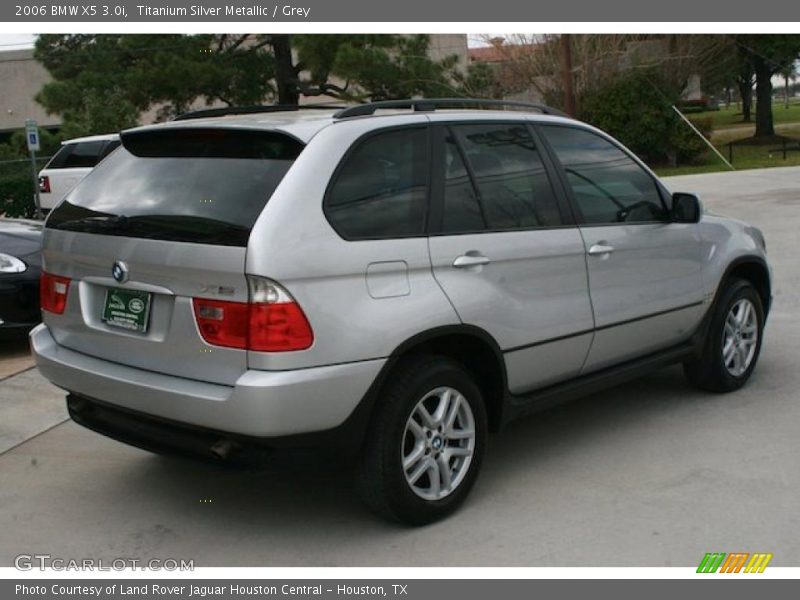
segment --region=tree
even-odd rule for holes
[[[457,54],[436,61],[430,58],[430,38],[426,35],[380,35],[376,34],[338,35],[292,35],[297,57],[291,82],[302,95],[310,97],[323,96],[346,101],[380,100],[424,96],[463,95],[463,90],[457,86],[460,76]]]
[[[495,54],[501,59],[494,64],[496,86],[502,95],[533,95],[552,105],[561,107],[567,110],[571,95],[579,98],[596,89],[612,74],[619,71],[618,58],[623,55],[627,44],[637,36],[627,35],[570,35],[566,37],[558,35],[540,35],[514,34],[500,38],[485,36],[484,41],[495,49]],[[572,88],[572,95],[567,89],[569,83]],[[569,57],[565,52],[568,43]]]
[[[667,87],[661,91],[670,96],[679,95],[686,87],[692,75],[710,73],[724,55],[720,36],[705,35],[574,34],[566,36],[544,35],[513,35],[502,39],[486,38],[503,60],[498,69],[498,79],[503,83],[506,94],[533,93],[544,100],[568,111],[573,109],[570,90],[571,86],[576,99],[577,113],[581,112],[580,102],[606,86],[614,78],[631,70],[644,69],[659,73],[660,84]]]
[[[747,122],[751,122],[751,115],[753,95],[753,86],[755,83],[755,74],[751,63],[746,57],[742,56],[736,78],[736,83],[739,93],[742,105],[742,109],[743,121]]]
[[[747,35],[734,35],[735,42],[747,58],[752,66],[756,82],[756,128],[754,138],[775,136],[772,106],[772,77],[795,62],[800,54],[800,35],[782,34],[769,34]]]
[[[793,63],[781,69],[780,74],[784,79],[784,108],[788,110],[790,103],[789,99],[790,97],[790,91],[791,87],[790,82],[795,80],[798,75],[797,63]]]
[[[675,165],[693,161],[706,149],[704,143],[674,111],[672,106],[678,102],[681,89],[675,91],[665,75],[655,67],[627,70],[613,77],[581,99],[581,118],[613,135],[644,160],[653,163]]]
[[[276,101],[280,104],[297,105],[302,97],[323,97],[352,101],[432,95],[463,95],[467,83],[475,85],[483,80],[470,70],[460,72],[456,55],[434,60],[429,57],[430,41],[428,35],[354,35],[223,34],[217,35],[41,35],[37,41],[35,55],[54,77],[40,92],[36,98],[49,112],[62,114],[67,131],[76,134],[116,130],[136,124],[141,114],[156,107],[159,120],[184,112],[200,101],[210,104],[251,105]]]
[[[50,112],[62,114],[66,126],[78,133],[112,131],[135,124],[142,113],[156,106],[162,119],[184,111],[200,98],[209,103],[240,104],[256,103],[272,92],[273,56],[254,44],[245,44],[246,36],[212,35],[42,35],[37,39],[35,56],[52,75],[53,80],[42,88],[36,99]]]

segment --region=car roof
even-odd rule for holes
[[[79,143],[101,141],[110,141],[119,139],[119,133],[112,133],[110,134],[101,134],[76,138],[71,139],[62,141],[61,144],[63,145]]]
[[[132,132],[141,132],[171,129],[222,128],[257,129],[282,132],[292,136],[306,143],[323,128],[333,123],[336,109],[328,110],[267,112],[188,119],[142,126],[124,131],[122,135]]]
[[[122,133],[151,131],[168,129],[217,128],[263,129],[283,132],[307,143],[322,129],[335,123],[343,123],[355,121],[374,120],[376,128],[380,127],[382,117],[404,115],[412,116],[427,115],[431,121],[464,120],[487,120],[520,119],[550,122],[580,123],[576,120],[556,116],[524,111],[459,109],[444,108],[429,112],[417,112],[401,109],[380,110],[374,114],[340,119],[335,118],[338,108],[327,110],[302,110],[302,105],[299,110],[241,114],[188,119],[143,126],[127,130]]]

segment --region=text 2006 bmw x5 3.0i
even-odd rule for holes
[[[670,363],[683,363],[688,379],[703,389],[726,393],[743,386],[756,366],[771,298],[771,281],[762,232],[744,223],[704,213],[696,196],[669,193],[644,164],[608,135],[547,108],[496,103],[445,99],[382,102],[334,110],[209,111],[121,133],[122,143],[49,215],[43,243],[42,324],[30,334],[40,372],[67,392],[68,411],[76,422],[116,439],[157,452],[179,452],[228,459],[250,456],[267,447],[344,445],[358,448],[357,484],[368,504],[381,514],[413,525],[433,521],[453,511],[466,498],[478,475],[489,432],[516,417]]]

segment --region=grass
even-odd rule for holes
[[[730,128],[754,126],[754,122],[747,123],[742,121],[742,113],[737,109],[736,104],[732,104],[729,108],[724,107],[717,111],[708,111],[696,113],[692,113],[687,115],[691,120],[702,120],[710,117],[714,132]],[[773,112],[774,124],[779,125],[785,123],[800,123],[800,98],[790,98],[790,104],[788,109],[784,107],[783,101],[773,102]],[[755,118],[755,103],[753,106],[751,117],[753,122]]]
[[[800,151],[789,152],[785,161],[780,153],[769,154],[765,148],[757,147],[737,147],[734,151],[734,166],[736,170],[794,166],[800,166]],[[653,170],[660,176],[664,177],[669,176],[727,171],[731,170],[710,150],[699,158],[697,164],[674,167],[654,167]],[[727,149],[719,149],[727,158]]]
[[[686,115],[692,120],[710,117],[713,125],[712,141],[714,146],[728,159],[728,143],[752,136],[755,128],[754,123],[743,123],[741,115],[733,104],[730,108]],[[769,152],[781,145],[777,143],[764,146],[751,146],[735,145],[733,152],[733,164],[736,170],[792,166],[800,166],[800,151],[789,151],[785,161],[781,152]],[[668,176],[726,171],[731,169],[709,149],[700,156],[694,164],[675,167],[657,166],[653,170],[660,176]],[[800,99],[793,98],[788,109],[784,108],[783,102],[773,102],[773,115],[777,134],[800,139]],[[751,117],[755,118],[755,106]]]

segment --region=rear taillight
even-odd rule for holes
[[[280,286],[269,280],[257,277],[248,277],[249,289],[249,303],[231,302],[200,298],[193,299],[194,311],[200,333],[206,342],[213,345],[265,352],[279,352],[304,350],[313,344],[313,332],[301,308],[290,294]]]
[[[65,309],[70,282],[69,278],[53,275],[43,271],[40,278],[40,303],[41,309],[55,314],[63,314]]]
[[[42,193],[51,193],[50,181],[48,176],[41,176],[38,178],[39,184],[39,191]]]
[[[194,310],[199,330],[204,340],[212,345],[245,349],[247,342],[248,318],[248,304],[244,303],[195,298],[193,300]]]

